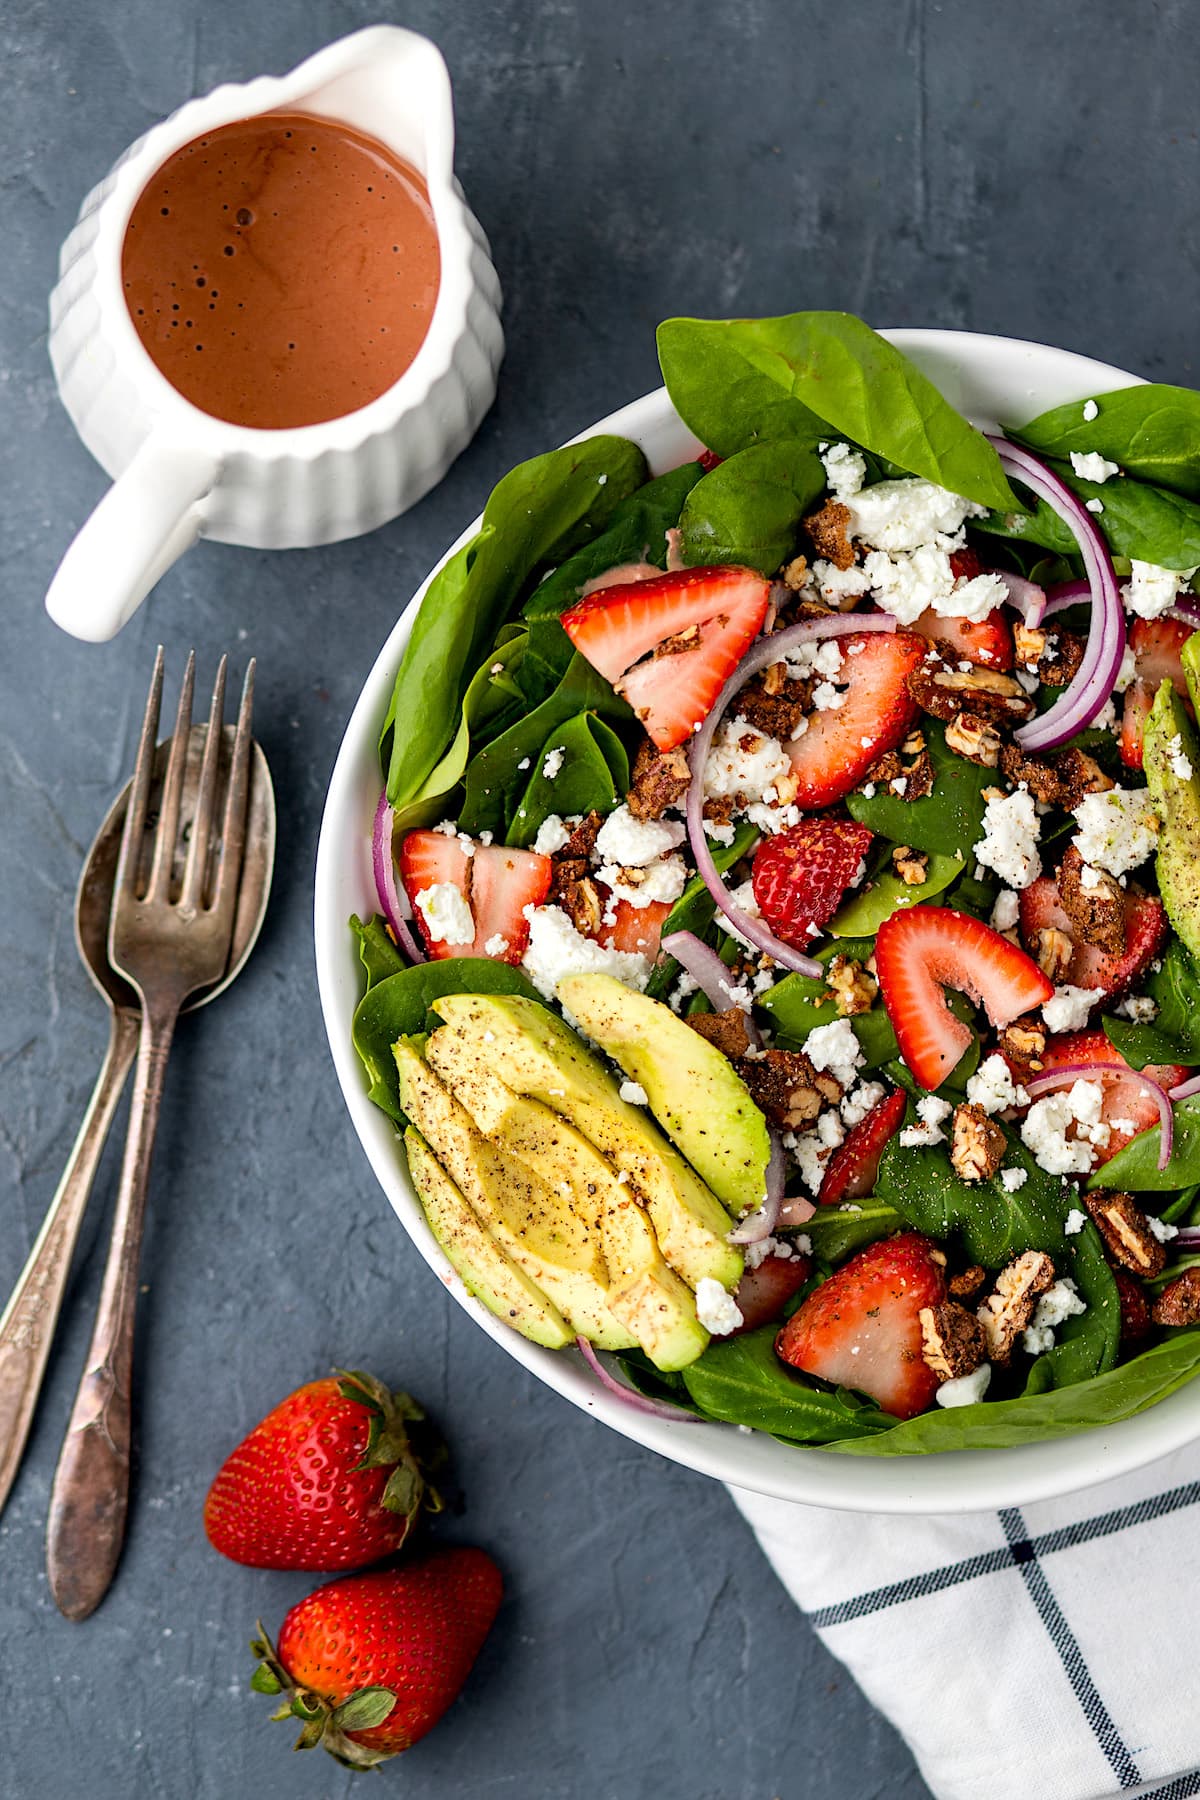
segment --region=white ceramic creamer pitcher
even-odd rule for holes
[[[286,76],[223,86],[185,105],[137,141],[87,199],[60,256],[60,280],[50,300],[50,355],[63,401],[85,444],[115,483],[71,544],[45,597],[55,623],[81,639],[103,642],[120,630],[162,574],[199,535],[242,546],[290,549],[332,542],[371,530],[408,509],[435,484],[471,438],[492,401],[503,348],[499,286],[485,235],[466,205],[453,173],[454,124],[449,77],[441,54],[428,39],[395,26],[361,29],[316,54]],[[280,109],[311,114],[348,124],[396,152],[425,178],[439,245],[440,282],[428,332],[414,360],[392,387],[362,408],[325,423],[272,431],[229,424],[200,410],[172,387],[143,346],[125,304],[120,263],[129,214],[149,178],[174,152],[207,130]]]

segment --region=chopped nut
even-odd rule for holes
[[[916,756],[928,748],[923,731],[917,727],[905,738],[901,746],[902,754]]]
[[[1077,633],[1059,630],[1046,633],[1046,646],[1038,661],[1037,672],[1043,684],[1056,687],[1066,686],[1075,678],[1082,663],[1086,648],[1086,640]]]
[[[1093,871],[1094,885],[1084,885],[1083,874],[1085,865],[1078,849],[1071,844],[1064,853],[1057,880],[1059,898],[1079,940],[1096,946],[1111,956],[1121,956],[1126,948],[1125,895],[1114,878],[1103,871]]]
[[[580,820],[573,830],[570,837],[562,847],[560,854],[566,858],[590,858],[595,848],[596,840],[604,821],[603,816],[597,811],[591,811]]]
[[[679,632],[661,640],[652,653],[652,660],[688,653],[696,648],[700,641],[700,627],[698,623],[693,623]]]
[[[817,1071],[807,1056],[800,1052],[768,1050],[765,1054],[740,1060],[737,1067],[755,1102],[781,1130],[792,1130],[813,1123],[825,1103],[835,1104],[843,1097],[842,1085],[826,1071]]]
[[[751,1048],[746,1016],[742,1009],[736,1006],[720,1012],[701,1012],[687,1015],[685,1021],[690,1027],[732,1061],[743,1056]]]
[[[1002,742],[997,728],[975,713],[957,713],[946,728],[946,745],[951,751],[983,767],[996,767],[1000,759]]]
[[[859,962],[840,954],[832,957],[826,973],[828,985],[837,1005],[839,1016],[851,1016],[869,1011],[878,992],[878,983]]]
[[[547,897],[547,904],[560,904],[562,898],[573,886],[587,876],[589,867],[587,859],[583,857],[567,857],[559,854],[552,857],[551,882]]]
[[[1015,661],[1029,672],[1036,672],[1038,663],[1046,648],[1046,633],[1041,629],[1029,626],[1019,619],[1013,626]]]
[[[911,803],[926,797],[932,790],[934,783],[934,773],[932,760],[927,750],[923,750],[903,771],[907,784],[905,791],[905,799]]]
[[[792,591],[798,591],[803,588],[806,582],[808,568],[807,557],[800,555],[791,560],[782,569],[782,579],[785,585]]]
[[[634,817],[642,820],[659,818],[682,797],[690,783],[691,773],[686,751],[681,747],[665,752],[659,751],[648,737],[644,737],[635,755],[632,771],[632,782],[627,798],[628,809]]]
[[[908,678],[909,692],[922,709],[947,723],[965,711],[999,725],[1019,724],[1033,714],[1033,702],[1013,677],[990,670],[978,668],[962,671],[939,664],[922,663]]]
[[[973,1265],[951,1277],[947,1283],[948,1291],[952,1298],[962,1301],[972,1299],[980,1292],[987,1280],[987,1273],[980,1265]]]
[[[1200,1323],[1200,1266],[1193,1265],[1185,1269],[1165,1286],[1152,1306],[1151,1316],[1154,1323],[1165,1326],[1185,1326]]]
[[[1055,1277],[1053,1262],[1044,1252],[1029,1250],[1018,1255],[997,1277],[993,1289],[977,1310],[977,1317],[984,1329],[990,1360],[1002,1364],[1008,1363],[1020,1333],[1030,1324],[1036,1305],[1037,1297],[1051,1285]]]
[[[1166,1265],[1166,1249],[1151,1230],[1145,1213],[1128,1193],[1099,1189],[1083,1195],[1083,1203],[1100,1232],[1111,1258],[1141,1277],[1158,1275]]]
[[[1057,985],[1065,977],[1074,953],[1074,943],[1065,933],[1053,927],[1045,927],[1034,933],[1034,953],[1038,966],[1047,977]]]
[[[597,885],[592,879],[586,878],[569,883],[558,896],[557,903],[568,916],[576,931],[585,936],[595,935],[602,923],[603,907]]]
[[[991,1178],[1002,1162],[1007,1145],[1004,1132],[979,1105],[963,1102],[955,1108],[950,1156],[952,1166],[961,1179],[971,1182],[980,1182]]]
[[[905,845],[893,848],[892,861],[896,873],[906,885],[913,886],[923,885],[926,879],[928,868],[928,855]]]
[[[1040,1069],[1046,1046],[1046,1029],[1041,1025],[1018,1021],[999,1032],[998,1046],[1002,1054],[1028,1066],[1032,1070]]]
[[[703,809],[704,819],[720,825],[727,825],[731,823],[735,810],[734,796],[719,796],[705,799]]]
[[[1087,794],[1109,791],[1116,785],[1090,754],[1070,746],[1055,755],[1054,768],[1061,784],[1061,797],[1057,803],[1067,810],[1073,810]]]
[[[1001,751],[1000,764],[1005,774],[1014,785],[1025,784],[1040,803],[1072,810],[1087,793],[1108,791],[1114,784],[1090,755],[1075,748],[1069,748],[1047,758],[1027,756],[1014,745],[1005,745]]]
[[[921,1356],[926,1365],[943,1381],[971,1374],[986,1358],[986,1341],[982,1324],[964,1307],[950,1300],[935,1307],[923,1307],[919,1313],[922,1336]]]
[[[768,666],[761,678],[763,690],[767,695],[773,697],[783,690],[787,677],[786,663],[777,662]]]
[[[840,501],[828,501],[825,506],[805,519],[804,524],[818,553],[840,570],[848,569],[855,561],[855,553],[847,531],[851,518],[850,509]]]
[[[810,707],[812,683],[806,680],[787,678],[769,687],[766,679],[784,666],[779,664],[771,667],[762,678],[755,678],[743,688],[737,699],[737,717],[765,735],[786,743]]]

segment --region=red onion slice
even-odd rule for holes
[[[802,1196],[791,1196],[784,1199],[776,1222],[776,1229],[793,1229],[798,1228],[812,1219],[816,1211],[814,1202]]]
[[[734,1231],[727,1234],[729,1242],[738,1245],[754,1243],[770,1235],[776,1225],[783,1200],[783,1193],[787,1169],[786,1155],[779,1134],[771,1128],[769,1132],[771,1150],[764,1178],[765,1194],[762,1204],[742,1220]]]
[[[1092,617],[1086,649],[1077,675],[1051,708],[1014,732],[1015,741],[1028,752],[1055,748],[1092,723],[1112,694],[1125,647],[1126,635],[1123,607],[1108,548],[1091,515],[1068,487],[1038,459],[1001,437],[991,437],[1005,472],[1017,478],[1062,518],[1076,538],[1084,562],[1092,605]]]
[[[703,824],[703,773],[712,742],[722,717],[747,681],[763,667],[780,660],[797,643],[867,631],[895,631],[897,621],[888,614],[841,614],[805,621],[756,642],[727,682],[690,746],[692,777],[687,796],[686,813],[689,840],[697,869],[720,911],[739,935],[785,968],[815,979],[824,974],[820,964],[775,936],[761,918],[756,918],[735,904],[712,856]]]
[[[1168,1090],[1168,1097],[1173,1102],[1188,1098],[1200,1092],[1200,1073],[1190,1077],[1183,1082]]]
[[[1179,1228],[1174,1238],[1170,1240],[1173,1249],[1192,1252],[1200,1248],[1200,1227],[1189,1226]]]
[[[1160,1151],[1157,1167],[1161,1170],[1169,1163],[1172,1151],[1174,1125],[1171,1098],[1161,1085],[1138,1071],[1111,1064],[1081,1064],[1064,1066],[1042,1073],[1022,1083],[1032,1102],[1052,1090],[1071,1085],[1078,1080],[1101,1082],[1114,1079],[1135,1081],[1154,1100],[1159,1112],[1161,1132]]]
[[[613,1375],[601,1362],[594,1348],[586,1338],[580,1336],[575,1340],[580,1353],[601,1384],[633,1410],[668,1421],[694,1423],[702,1422],[693,1414],[664,1402],[655,1401],[627,1386]]]
[[[372,857],[374,877],[380,909],[401,951],[412,964],[426,961],[403,915],[396,878],[393,849],[394,811],[388,802],[385,791],[381,796],[375,814],[372,839]]]
[[[1017,574],[1002,570],[988,570],[1003,583],[1007,590],[1008,603],[1021,613],[1027,626],[1033,628],[1039,625],[1046,611],[1047,599],[1046,591],[1039,585]]]
[[[1180,595],[1169,609],[1166,615],[1200,630],[1200,597],[1194,596]]]

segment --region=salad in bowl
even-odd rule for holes
[[[1200,683],[1200,395],[1157,385],[1102,388],[984,434],[899,349],[849,314],[801,313],[774,320],[667,321],[658,334],[667,395],[699,450],[652,474],[641,444],[604,432],[518,466],[495,488],[478,526],[432,577],[407,636],[379,737],[372,854],[376,909],[351,920],[362,968],[351,1040],[436,1244],[479,1304],[544,1355],[584,1357],[614,1403],[674,1428],[706,1420],[770,1435],[779,1448],[873,1458],[1024,1446],[1131,1419],[1187,1383],[1200,1358],[1200,748],[1194,722]]]

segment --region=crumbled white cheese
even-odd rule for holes
[[[619,1090],[619,1095],[622,1100],[632,1104],[644,1107],[648,1105],[648,1096],[645,1089],[638,1083],[628,1079],[621,1082]]]
[[[832,680],[840,674],[844,661],[843,650],[836,638],[803,640],[792,647],[784,659],[788,675],[801,680],[814,674]]]
[[[841,570],[832,562],[818,558],[814,563],[810,572],[810,583],[820,597],[828,603],[836,607],[845,599],[860,597],[867,592],[869,584],[864,571],[857,564]]]
[[[1003,932],[1011,930],[1017,926],[1019,917],[1019,901],[1017,893],[1009,889],[1002,889],[998,895],[992,910],[990,921],[994,929]]]
[[[770,1259],[792,1260],[795,1246],[786,1239],[778,1239],[768,1236],[744,1246],[745,1267],[749,1270],[754,1270]]]
[[[1121,589],[1126,607],[1140,617],[1147,619],[1157,618],[1166,613],[1175,602],[1179,594],[1189,586],[1197,569],[1175,571],[1135,559],[1131,559],[1131,580]]]
[[[1102,484],[1119,473],[1119,465],[1094,452],[1085,453],[1070,451],[1070,460],[1073,471],[1078,478],[1098,484]]]
[[[1193,773],[1192,765],[1183,750],[1181,734],[1176,733],[1167,742],[1166,748],[1172,771],[1180,781],[1189,781]]]
[[[1161,1243],[1166,1243],[1178,1235],[1178,1227],[1152,1214],[1146,1214],[1147,1224],[1153,1236]]]
[[[866,475],[866,465],[864,457],[844,443],[834,443],[821,450],[820,454],[826,473],[829,489],[837,500],[846,501],[861,491]]]
[[[951,1408],[974,1404],[981,1401],[989,1385],[991,1374],[991,1363],[984,1362],[970,1374],[950,1379],[941,1384],[936,1393],[936,1399],[939,1406]]]
[[[1129,995],[1114,1004],[1113,1011],[1135,1023],[1144,1024],[1152,1023],[1157,1016],[1159,1008],[1157,1002],[1149,996],[1137,996]]]
[[[698,983],[685,971],[681,970],[673,987],[667,997],[670,1008],[677,1014],[681,1014],[684,1002],[697,991]]]
[[[845,1089],[853,1084],[856,1071],[865,1059],[849,1019],[841,1018],[810,1031],[804,1042],[804,1051],[817,1071],[831,1072]]]
[[[816,686],[812,694],[812,704],[816,711],[827,711],[838,710],[843,706],[845,695],[830,681],[823,681]]]
[[[850,512],[849,535],[879,551],[911,551],[928,545],[947,550],[962,547],[962,528],[967,518],[982,516],[986,509],[933,483],[916,477],[878,482],[846,500]]]
[[[1093,399],[1088,399],[1085,403],[1083,409],[1083,418],[1087,423],[1092,421],[1099,415],[1099,408],[1097,402]]]
[[[992,868],[1011,888],[1021,889],[1030,885],[1040,874],[1041,866],[1037,848],[1040,835],[1040,826],[1033,795],[1022,785],[1012,793],[988,800],[984,816],[984,837],[973,846],[973,852],[980,862]]]
[[[682,857],[676,854],[670,854],[644,866],[644,879],[634,884],[621,880],[625,865],[602,864],[598,872],[600,879],[610,888],[613,900],[624,900],[637,910],[655,903],[673,904],[683,893],[688,877],[687,867]]]
[[[732,1295],[713,1277],[701,1277],[696,1289],[696,1312],[700,1324],[714,1336],[727,1336],[743,1324],[743,1316]]]
[[[1093,1142],[1103,1147],[1108,1143],[1111,1128],[1101,1120],[1102,1090],[1099,1083],[1079,1080],[1068,1090],[1061,1090],[1035,1101],[1021,1127],[1022,1140],[1042,1168],[1052,1174],[1088,1173],[1094,1165]],[[1072,1139],[1066,1134],[1073,1125],[1078,1134]]]
[[[487,939],[484,945],[484,953],[489,957],[503,957],[508,951],[510,947],[509,940],[502,935],[497,933]]]
[[[757,732],[743,720],[736,719],[722,723],[717,731],[704,766],[703,789],[705,798],[733,798],[745,803],[761,801],[765,791],[790,772],[790,760],[779,741]]]
[[[537,907],[530,905],[523,909],[530,926],[530,937],[522,966],[540,992],[548,998],[553,998],[559,982],[568,975],[578,973],[606,973],[636,989],[643,990],[649,978],[650,964],[644,955],[611,949],[579,934],[564,911],[556,906]]]
[[[1071,841],[1086,863],[1118,877],[1144,862],[1156,848],[1158,823],[1148,790],[1115,788],[1105,792],[1086,795],[1074,810],[1074,816],[1080,828]]]
[[[945,1140],[941,1125],[953,1110],[951,1104],[934,1095],[927,1095],[917,1102],[916,1109],[921,1124],[903,1129],[899,1135],[900,1144],[905,1147],[915,1147],[932,1145]]]
[[[879,606],[897,619],[898,624],[909,625],[930,607],[941,616],[958,617],[979,622],[1007,598],[1007,590],[997,576],[986,574],[956,580],[947,551],[929,543],[907,551],[889,553],[881,550],[870,550],[862,565],[870,589]]]
[[[1069,1278],[1060,1278],[1040,1295],[1031,1325],[1023,1334],[1024,1346],[1031,1355],[1038,1355],[1054,1347],[1054,1330],[1067,1319],[1086,1311],[1086,1303],[1079,1294],[1075,1283]]]
[[[571,834],[561,817],[552,813],[542,822],[534,841],[533,848],[535,852],[545,855],[553,855],[567,843]]]
[[[520,760],[517,766],[518,770],[522,772],[529,769],[531,765],[531,758],[527,756]]]
[[[1080,1208],[1072,1208],[1068,1211],[1063,1228],[1065,1235],[1079,1235],[1087,1221],[1087,1215]]]
[[[599,862],[624,867],[646,867],[677,848],[686,836],[685,826],[677,822],[666,820],[638,820],[624,803],[606,818],[597,836],[594,855]]]
[[[565,758],[565,746],[558,746],[547,753],[542,766],[542,776],[547,781],[554,781],[560,772]]]
[[[430,940],[455,946],[473,943],[475,936],[475,925],[471,908],[458,888],[452,882],[439,882],[419,891],[414,897],[414,904],[424,919]]]
[[[828,1147],[822,1145],[815,1132],[805,1132],[801,1134],[786,1134],[783,1140],[785,1148],[791,1151],[802,1179],[811,1193],[817,1194],[823,1178],[825,1162],[830,1154]]]
[[[1020,1167],[1014,1166],[1000,1170],[1000,1182],[1007,1193],[1014,1193],[1024,1186],[1028,1178],[1028,1172]]]
[[[1094,497],[1086,500],[1084,504],[1087,511],[1095,515],[1103,514],[1104,508],[1103,502],[1098,498]]]
[[[840,1104],[840,1112],[844,1124],[849,1127],[856,1125],[884,1099],[886,1090],[881,1083],[864,1081],[845,1095]]]
[[[999,1053],[992,1053],[969,1079],[966,1086],[966,1098],[971,1103],[980,1106],[990,1115],[1027,1102],[1028,1096],[1014,1082],[1008,1065]]]
[[[1056,988],[1053,997],[1042,1006],[1042,1016],[1046,1024],[1052,1032],[1066,1032],[1080,1029],[1086,1024],[1091,1011],[1103,996],[1103,990],[1098,988],[1087,988],[1067,984]]]
[[[838,1148],[845,1140],[846,1132],[838,1113],[830,1108],[820,1112],[816,1125],[816,1132],[818,1139],[827,1149]]]

